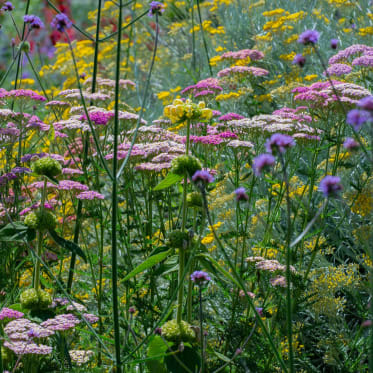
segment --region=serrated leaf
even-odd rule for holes
[[[60,246],[70,252],[74,253],[79,256],[86,262],[87,262],[86,256],[83,251],[78,245],[71,241],[65,239],[59,236],[54,230],[50,230],[49,233],[53,240]]]
[[[169,187],[179,182],[183,179],[183,176],[171,173],[168,173],[166,177],[152,190],[157,191],[158,191]]]
[[[127,281],[135,276],[140,273],[154,266],[164,260],[171,252],[171,250],[167,250],[169,251],[162,252],[158,254],[149,257],[142,263],[129,273],[122,281]]]

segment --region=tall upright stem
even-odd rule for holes
[[[98,9],[96,27],[96,36],[95,45],[94,60],[92,82],[92,86],[91,91],[93,94],[96,90],[96,86],[98,67],[99,36],[100,30],[101,16],[101,12],[102,0],[98,0]],[[74,234],[73,242],[77,244],[79,239],[81,220],[83,201],[79,200],[78,202]],[[67,290],[69,294],[71,292],[73,277],[75,266],[76,258],[76,254],[72,252],[70,264],[69,275],[67,285]],[[88,162],[89,138],[89,133],[85,137],[84,143],[83,158],[83,169],[85,169]]]
[[[177,323],[180,323],[182,318],[182,310],[184,290],[183,281],[184,281],[184,277],[185,255],[184,248],[179,248],[179,269],[178,278],[179,288],[178,295],[177,318]],[[182,212],[182,224],[181,231],[184,233],[186,225],[187,213],[187,193],[188,181],[187,174],[185,174],[183,186]],[[187,123],[186,149],[186,155],[190,154],[189,153],[190,125],[190,120],[188,120]]]
[[[119,0],[118,19],[118,27],[119,31],[117,37],[116,65],[115,88],[115,113],[114,120],[113,143],[114,150],[113,151],[113,170],[112,193],[112,222],[111,226],[112,230],[112,290],[114,329],[115,346],[116,368],[116,372],[121,372],[120,345],[119,313],[118,304],[118,280],[117,259],[118,255],[117,240],[118,193],[118,179],[117,175],[118,161],[117,157],[118,149],[119,119],[119,88],[121,53],[121,39],[122,33],[120,30],[122,26],[122,0]]]

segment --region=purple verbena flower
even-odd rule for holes
[[[204,170],[200,170],[195,172],[192,178],[193,182],[198,183],[196,182],[201,182],[204,184],[212,183],[214,180],[214,178],[208,171]]]
[[[291,136],[278,133],[275,133],[277,134],[272,135],[270,139],[268,139],[265,145],[267,152],[273,154],[277,152],[277,151],[282,154],[285,153],[286,149],[295,146],[295,144],[294,140]]]
[[[247,201],[249,198],[244,187],[240,187],[235,190],[236,200],[239,201]]]
[[[346,139],[343,144],[344,148],[351,151],[357,150],[359,147],[360,146],[359,143],[352,138],[346,138]]]
[[[150,7],[149,11],[148,16],[151,17],[156,14],[161,15],[164,11],[165,10],[164,5],[163,3],[157,1],[153,1],[150,3]]]
[[[300,54],[296,54],[293,60],[292,64],[296,64],[301,67],[305,67],[304,66],[306,62],[306,60],[304,56]]]
[[[321,190],[326,198],[331,197],[337,196],[338,194],[343,188],[341,184],[341,179],[339,178],[341,177],[328,175],[322,179],[319,185],[320,190]]]
[[[44,28],[44,24],[39,17],[38,17],[34,15],[25,15],[24,18],[24,22],[29,24],[29,27],[33,29],[42,29]]]
[[[68,29],[72,27],[72,23],[68,17],[64,13],[60,13],[55,16],[50,25],[51,25],[52,29],[55,29],[61,32],[64,32],[65,29]]]
[[[319,38],[320,35],[318,31],[314,30],[306,30],[299,36],[298,41],[300,43],[306,45],[311,44],[315,44],[318,42]]]
[[[202,271],[196,271],[192,273],[190,277],[192,281],[198,285],[201,285],[210,281],[211,281],[211,279],[209,275],[206,272]]]
[[[253,169],[256,176],[260,176],[263,170],[271,167],[275,165],[275,158],[270,154],[261,154],[253,159]]]
[[[337,39],[331,39],[330,41],[330,45],[332,49],[337,49],[339,42],[339,40]]]
[[[14,7],[12,3],[10,2],[5,2],[5,3],[1,9],[4,11],[10,11],[14,10]]]
[[[368,96],[360,100],[359,101],[357,104],[361,109],[369,111],[373,111],[373,96]]]
[[[361,128],[362,125],[371,120],[372,120],[372,116],[369,112],[365,110],[353,109],[348,112],[346,121],[349,124],[357,131]]]

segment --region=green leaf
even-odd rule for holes
[[[179,182],[183,179],[183,176],[171,173],[168,173],[166,177],[152,190],[156,191],[161,190],[169,187]]]
[[[78,245],[71,241],[65,239],[59,236],[54,230],[50,230],[49,233],[53,240],[60,246],[70,252],[74,253],[79,256],[86,262],[87,262],[86,256],[83,251]]]
[[[151,358],[151,360],[146,361],[147,368],[148,368],[150,373],[166,373],[167,371],[164,364],[164,357],[167,350],[167,347],[161,337],[157,335],[153,338],[148,347],[147,356],[149,358]]]
[[[30,241],[34,238],[35,238],[35,231],[24,224],[20,222],[14,222],[8,224],[0,230],[0,241],[7,242],[23,242],[26,238],[29,242]]]
[[[169,251],[162,252],[158,254],[149,257],[142,263],[129,273],[122,281],[127,281],[135,276],[140,273],[154,266],[164,260],[171,252],[171,250],[167,250]]]
[[[191,347],[184,345],[184,350],[181,352],[177,352],[176,355],[179,361],[180,361],[192,372],[199,372],[200,366],[200,356],[196,349],[196,348]],[[184,373],[189,372],[175,359],[175,355],[169,355],[164,358],[169,373]],[[175,346],[171,349],[175,351],[178,349],[178,346]]]
[[[217,357],[225,362],[229,362],[232,360],[230,359],[226,356],[215,351],[214,352],[214,353]]]

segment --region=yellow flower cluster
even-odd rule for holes
[[[193,103],[189,98],[184,102],[180,99],[175,99],[172,104],[165,107],[164,110],[164,116],[171,119],[172,123],[178,123],[183,122],[189,120],[208,120],[212,118],[212,110],[206,107],[205,102],[201,101],[197,104]]]

